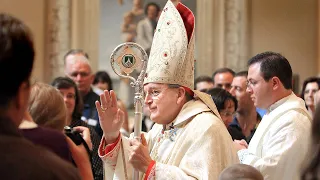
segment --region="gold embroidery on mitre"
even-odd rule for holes
[[[194,58],[193,54],[194,48],[194,39],[192,34],[189,45],[188,44],[188,39],[187,34],[184,23],[179,12],[178,11],[171,1],[168,1],[159,19],[155,33],[153,41],[149,58],[147,70],[148,76],[144,79],[144,84],[152,82],[156,83],[177,84],[188,87],[193,90]]]

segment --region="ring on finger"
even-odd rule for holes
[[[102,111],[106,111],[108,109],[101,106]]]

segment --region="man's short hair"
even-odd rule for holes
[[[80,49],[72,49],[68,51],[64,56],[64,64],[66,67],[66,60],[67,56],[72,55],[76,55],[78,54],[84,56],[82,57],[86,57],[84,59],[80,59],[81,62],[88,64],[88,65],[90,69],[90,73],[92,73],[92,68],[91,64],[89,60],[89,56],[84,50]]]
[[[195,79],[194,84],[194,88],[196,88],[196,85],[201,82],[204,82],[213,83],[212,77],[211,79],[209,76],[207,76],[203,75],[205,76],[200,76]]]
[[[64,56],[64,64],[65,62],[65,61],[67,57],[67,56],[72,55],[80,54],[87,58],[89,61],[89,56],[84,50],[80,49],[70,49]]]
[[[261,76],[265,79],[263,80],[268,81],[273,77],[278,77],[286,89],[292,89],[292,70],[291,66],[289,62],[285,57],[278,53],[267,51],[269,52],[265,52],[258,54],[250,59],[248,62],[248,67],[254,64],[260,63],[260,68]]]
[[[11,100],[15,97],[20,87],[23,82],[28,82],[31,75],[35,56],[33,40],[30,29],[20,20],[12,16],[5,13],[0,13],[0,81],[2,85],[0,89],[0,107],[6,108]]]
[[[214,84],[214,78],[216,74],[225,73],[229,73],[233,75],[234,77],[235,73],[232,69],[224,67],[224,68],[217,69],[214,73],[213,72],[212,79]]]
[[[159,14],[160,10],[160,7],[157,3],[152,2],[148,3],[145,7],[144,12],[146,16],[148,13],[148,9],[151,5],[152,6],[156,7],[156,9]]]
[[[233,76],[236,77],[243,77],[247,78],[248,74],[248,71],[241,71],[237,73]]]
[[[251,180],[262,180],[264,179],[262,175],[258,170],[251,166],[243,164],[234,164],[236,165],[232,165],[222,171],[219,177],[219,180],[236,180],[240,179]]]

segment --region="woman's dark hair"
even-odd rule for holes
[[[317,83],[319,88],[320,88],[320,78],[316,77],[310,77],[306,79],[303,83],[302,90],[300,96],[304,101],[304,95],[307,84],[310,83],[316,82]]]
[[[319,178],[320,158],[320,130],[319,132],[320,124],[320,104],[318,104],[313,118],[311,132],[311,146],[310,146],[308,154],[307,154],[304,168],[301,174],[301,180],[318,180]]]
[[[83,102],[79,92],[77,86],[73,80],[67,77],[58,77],[54,79],[51,84],[52,86],[58,89],[65,89],[74,88],[75,92],[75,106],[74,110],[72,114],[72,119],[80,119],[82,115],[83,106]]]
[[[225,109],[225,102],[229,100],[233,101],[235,105],[235,111],[237,108],[237,101],[235,97],[233,96],[227,91],[221,88],[213,88],[207,91],[207,92],[212,98],[219,112],[223,109]]]
[[[107,83],[108,85],[108,89],[107,89],[108,91],[113,90],[112,80],[111,79],[109,75],[106,71],[98,71],[95,75],[95,77],[93,83],[94,85],[98,83],[99,82]]]

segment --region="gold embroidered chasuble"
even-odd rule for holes
[[[145,134],[147,139],[151,158],[156,161],[155,174],[155,179],[207,179],[216,180],[223,169],[231,165],[239,162],[235,149],[234,149],[231,137],[221,119],[214,115],[210,109],[200,100],[195,101],[193,100],[185,104],[179,115],[173,122],[173,126],[163,132],[163,125],[155,124],[151,131]],[[128,162],[128,157],[130,146],[127,138],[122,137],[122,147],[120,142],[112,151],[101,157],[104,163],[105,169],[105,179],[127,179],[132,179],[133,169]],[[126,155],[124,160],[122,154]]]

